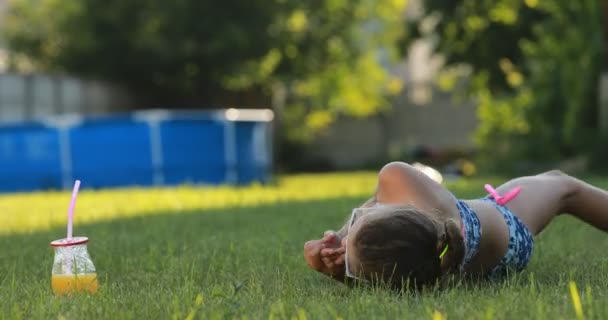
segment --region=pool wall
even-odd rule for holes
[[[272,111],[265,109],[228,109],[209,111],[179,111],[153,110],[94,117],[84,117],[76,115],[66,115],[25,122],[0,124],[0,191],[7,192],[70,188],[75,179],[80,179],[84,187],[98,188],[128,186],[172,185],[189,183],[196,184],[248,184],[254,182],[267,182],[270,178],[272,167]]]

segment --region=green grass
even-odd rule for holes
[[[0,319],[214,319],[237,318],[260,319],[356,319],[394,318],[405,319],[517,319],[521,318],[574,319],[576,315],[569,289],[570,280],[576,282],[585,318],[607,319],[608,312],[608,260],[605,255],[608,244],[608,236],[569,217],[561,217],[539,237],[531,264],[523,273],[499,282],[459,285],[441,292],[430,292],[417,296],[398,296],[382,289],[348,288],[308,269],[303,261],[302,246],[307,239],[319,237],[325,229],[338,227],[352,207],[367,199],[373,189],[373,173],[294,176],[281,179],[276,186],[237,188],[184,187],[160,189],[129,189],[106,191],[84,191],[77,205],[75,234],[91,238],[89,249],[98,271],[100,290],[95,296],[83,295],[67,298],[53,296],[50,289],[50,275],[53,253],[47,243],[65,235],[65,210],[69,201],[68,192],[7,195],[0,197]],[[460,197],[482,196],[482,179],[447,185]],[[595,182],[607,187],[608,180],[596,179]]]

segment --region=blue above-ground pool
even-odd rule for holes
[[[269,109],[228,109],[215,111],[176,111],[154,110],[99,117],[84,117],[72,115],[60,116],[20,123],[0,124],[0,191],[7,192],[70,188],[76,178],[82,180],[83,186],[96,188],[126,186],[170,185],[187,183],[202,184],[244,184],[268,181],[271,175],[272,157],[271,122],[274,114]]]

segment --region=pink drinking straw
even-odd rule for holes
[[[72,235],[73,217],[76,200],[80,185],[80,180],[76,180],[73,189],[71,201],[68,213],[67,237],[68,241],[72,240]]]

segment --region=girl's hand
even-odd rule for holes
[[[336,232],[331,230],[329,230],[324,232],[323,243],[329,248],[338,248],[342,246],[341,244],[342,240]]]
[[[307,263],[312,269],[320,272],[324,272],[326,268],[321,258],[321,250],[326,248],[322,238],[318,240],[310,240],[304,244],[304,256]]]
[[[309,241],[304,244],[304,253],[307,264],[313,269],[320,272],[333,277],[342,277],[344,273],[344,247],[343,247],[340,239],[334,231],[327,231],[322,239]]]
[[[344,258],[345,260],[344,250],[343,246],[338,248],[326,248],[321,250],[321,260],[330,274],[343,274],[345,271]]]
[[[330,273],[335,274],[344,274],[345,269],[344,264],[344,256],[345,248],[342,244],[342,239],[333,231],[326,231],[323,240],[326,247],[321,250],[321,259],[324,264],[326,268]]]

